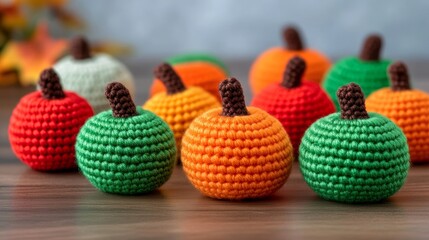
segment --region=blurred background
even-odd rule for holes
[[[189,52],[204,52],[213,54],[226,62],[231,74],[242,81],[249,101],[249,91],[247,83],[249,67],[257,55],[270,47],[282,45],[281,30],[287,24],[294,24],[300,28],[306,46],[320,50],[334,60],[345,56],[358,54],[364,38],[368,33],[380,33],[384,38],[383,57],[396,60],[403,60],[408,64],[415,87],[424,87],[424,83],[429,77],[429,70],[426,66],[429,62],[429,33],[426,29],[429,24],[428,10],[429,0],[381,0],[377,1],[365,0],[344,1],[340,0],[302,0],[298,1],[270,0],[259,1],[253,0],[125,0],[0,0],[0,110],[1,127],[0,132],[1,152],[12,156],[7,138],[7,123],[13,108],[21,96],[34,90],[34,80],[43,68],[50,65],[67,53],[67,42],[69,38],[81,34],[89,38],[95,52],[105,52],[118,58],[128,66],[135,77],[137,93],[135,101],[140,105],[147,99],[149,86],[152,80],[152,68],[168,57]]]

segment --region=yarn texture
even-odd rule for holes
[[[88,120],[79,133],[76,145],[76,154],[79,167],[85,177],[97,188],[104,192],[120,194],[138,194],[150,192],[158,188],[168,180],[172,173],[175,165],[176,153],[176,149],[173,134],[167,124],[154,114],[137,107],[137,116],[119,118],[112,115],[112,110],[105,111]]]
[[[365,96],[369,96],[373,92],[381,88],[389,86],[389,81],[387,73],[387,68],[391,62],[387,60],[373,61],[364,61],[356,57],[349,57],[339,61],[330,69],[325,78],[323,85],[323,87],[333,100],[337,110],[339,110],[339,104],[336,95],[338,88],[346,84],[353,82],[359,84]]]
[[[109,109],[109,104],[104,95],[104,89],[107,84],[113,82],[119,82],[125,85],[130,91],[133,97],[135,90],[133,77],[127,68],[121,63],[110,56],[105,54],[98,54],[89,58],[81,60],[77,60],[70,56],[66,56],[53,66],[60,76],[64,89],[76,92],[81,96],[88,100],[88,101],[96,113]]]
[[[369,113],[370,119],[350,120],[342,120],[339,113],[334,113],[317,121],[308,129],[303,138],[300,148],[300,167],[305,180],[310,187],[320,196],[329,200],[354,203],[379,201],[389,197],[399,190],[405,182],[409,166],[409,154],[405,136],[395,124],[386,118],[376,113]]]
[[[289,62],[285,72],[284,81],[281,83],[272,84],[260,92],[252,101],[251,105],[263,109],[280,121],[288,134],[294,148],[297,155],[302,136],[307,128],[314,122],[320,118],[335,112],[335,108],[331,100],[317,83],[301,81],[303,73],[305,70],[305,62],[300,57],[295,57]]]
[[[289,89],[284,87],[279,84],[272,84],[259,93],[253,100],[251,105],[262,109],[266,111],[280,121],[288,134],[294,148],[297,154],[302,137],[309,126],[318,119],[335,112],[335,108],[332,101],[317,83],[308,82],[304,82],[298,87]]]
[[[293,26],[287,26],[282,33],[284,40],[285,47],[276,47],[269,49],[261,54],[254,62],[251,67],[249,75],[250,81],[250,85],[253,95],[257,94],[271,84],[280,82],[282,78],[284,70],[284,66],[293,58],[298,56],[306,61],[307,69],[303,78],[309,81],[320,83],[322,80],[324,75],[329,68],[331,64],[330,60],[323,54],[313,49],[306,48],[304,43],[297,28]]]
[[[366,101],[367,109],[381,114],[387,117],[397,124],[406,135],[412,163],[429,162],[429,96],[427,93],[411,88],[408,77],[407,69],[403,63],[399,62],[391,65],[389,69],[390,75],[392,82],[392,88],[384,88],[377,91],[370,95]]]
[[[194,119],[206,111],[221,106],[215,97],[198,87],[188,87],[185,91],[171,95],[165,93],[159,93],[148,100],[143,106],[143,108],[153,112],[163,119],[170,126],[173,131],[177,146],[180,151],[181,147],[181,142],[184,134]]]
[[[204,195],[218,199],[241,200],[267,197],[275,192],[284,185],[291,171],[293,160],[293,149],[288,136],[279,121],[264,111],[254,107],[247,107],[247,111],[243,111],[243,106],[239,101],[244,101],[243,96],[239,97],[230,90],[236,89],[238,81],[234,79],[227,79],[220,86],[222,93],[223,108],[217,108],[206,112],[193,121],[183,137],[182,144],[182,160],[183,168],[190,182]],[[225,107],[231,110],[225,111]]]
[[[380,201],[389,197],[398,191],[404,185],[408,173],[410,156],[405,136],[399,127],[387,118],[376,113],[370,113],[366,111],[363,93],[359,85],[353,83],[340,87],[337,93],[342,113],[334,113],[315,122],[306,132],[301,143],[299,156],[301,171],[307,184],[321,197],[330,200],[351,203],[374,202]]]
[[[17,157],[28,166],[35,170],[48,171],[71,169],[76,168],[75,151],[74,147],[77,133],[87,119],[93,115],[93,110],[86,100],[72,92],[65,91],[62,99],[44,99],[40,91],[29,94],[23,97],[13,111],[10,121],[9,130],[9,137],[12,148]]]
[[[219,83],[227,77],[228,71],[224,63],[223,63],[218,59],[210,55],[200,54],[191,54],[187,55],[181,55],[168,59],[167,63],[171,64],[176,72],[180,77],[185,85],[188,87],[193,86],[200,87],[214,96],[219,99],[218,87]],[[155,78],[150,90],[150,96],[154,96],[156,94],[166,90],[160,80]]]

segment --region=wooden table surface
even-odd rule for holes
[[[20,97],[33,88],[0,88],[0,239],[151,239],[274,239],[306,239],[310,238],[329,239],[429,239],[429,165],[412,166],[406,184],[397,194],[385,201],[374,204],[354,205],[331,202],[318,198],[305,183],[296,164],[286,185],[270,198],[256,201],[234,202],[214,200],[203,196],[189,184],[180,167],[176,168],[170,180],[157,191],[147,195],[135,196],[121,196],[102,193],[93,188],[79,172],[47,173],[32,171],[18,161],[11,151],[7,138],[7,127],[10,113]],[[147,95],[147,87],[150,76],[142,74],[137,82],[138,90],[138,101],[142,101]],[[410,67],[420,73],[426,73],[419,76],[414,85],[429,91],[429,84],[422,80],[427,72],[424,64],[417,64]],[[237,67],[237,75],[245,77],[245,63]],[[138,76],[139,71],[148,71],[151,67],[135,68]]]

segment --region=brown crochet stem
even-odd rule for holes
[[[117,82],[112,82],[114,83],[109,83],[106,87],[105,91],[105,95],[109,102],[112,109],[112,113],[114,117],[121,118],[125,118],[134,116],[138,115],[135,104],[134,103],[127,88],[122,84]]]
[[[245,102],[244,97],[243,90],[239,81],[235,78],[230,78],[221,82],[219,86],[219,91],[221,96],[222,102],[222,111],[221,115],[231,117],[238,116],[242,116],[249,115]]]
[[[285,44],[286,44],[286,48],[290,50],[299,51],[304,49],[304,45],[301,38],[297,28],[290,26],[283,29],[283,36]]]
[[[172,66],[167,63],[163,63],[161,64],[155,68],[154,73],[155,77],[161,80],[162,84],[163,83],[167,90],[167,94],[174,94],[182,92],[187,89],[186,88],[178,74],[175,71],[172,67]]]
[[[301,58],[297,56],[291,59],[288,63],[285,70],[283,80],[281,84],[283,87],[288,88],[294,88],[300,85],[301,83],[302,77],[305,71],[306,67],[306,62]]]
[[[337,95],[339,102],[341,110],[341,118],[350,120],[355,119],[365,119],[370,118],[366,110],[365,105],[364,95],[359,85],[354,83],[350,83],[339,88],[337,92]]]
[[[70,51],[72,55],[75,60],[83,60],[91,58],[91,52],[89,44],[86,39],[82,36],[78,36],[73,39],[70,44]]]
[[[56,99],[61,99],[65,98],[65,94],[60,83],[60,81],[59,77],[56,72],[51,68],[47,68],[49,69],[46,69],[41,73],[40,78],[38,83],[41,89],[41,91],[43,98],[51,100]]]
[[[390,74],[391,84],[391,89],[394,91],[410,90],[411,89],[408,72],[406,65],[402,62],[396,62],[392,64],[391,64],[388,70],[389,76]]]
[[[376,61],[380,60],[380,55],[382,47],[382,37],[379,35],[371,35],[366,38],[360,54],[360,59],[364,61]]]

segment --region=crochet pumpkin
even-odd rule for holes
[[[391,82],[391,87],[381,89],[370,95],[366,101],[367,109],[381,114],[386,116],[398,125],[403,131],[407,138],[410,151],[411,161],[415,163],[424,162],[429,162],[429,96],[427,93],[411,88],[407,68],[405,64],[401,62],[396,62],[390,66],[389,71]]]
[[[285,47],[276,47],[269,49],[261,54],[254,62],[251,67],[249,75],[250,79],[250,86],[253,94],[257,94],[271,84],[279,82],[282,78],[284,67],[293,57],[298,56],[304,59],[307,64],[307,69],[303,78],[309,81],[320,83],[325,73],[329,68],[331,64],[330,60],[323,54],[313,49],[306,48],[297,29],[293,27],[286,27],[283,32],[283,36],[285,43]]]
[[[329,200],[352,203],[371,202],[379,201],[389,197],[398,191],[405,183],[409,167],[409,153],[406,138],[400,128],[387,118],[376,113],[366,112],[363,93],[358,85],[352,83],[340,88],[337,93],[342,113],[334,113],[315,122],[306,132],[301,142],[299,159],[301,171],[307,184],[321,197]]]
[[[167,124],[160,118],[151,112],[144,110],[140,107],[136,108],[128,90],[120,83],[115,82],[107,85],[105,94],[110,103],[112,110],[104,111],[89,119],[78,134],[76,145],[76,154],[78,165],[84,176],[97,188],[104,192],[120,194],[137,194],[151,192],[165,183],[170,177],[175,166],[176,150],[174,136]]]
[[[192,121],[207,110],[220,106],[220,105],[216,98],[201,88],[197,87],[185,87],[185,86],[180,77],[170,65],[166,63],[163,63],[156,68],[154,73],[156,77],[162,81],[168,92],[163,92],[156,95],[151,98],[144,104],[143,108],[152,111],[169,124],[174,133],[175,138],[178,150],[180,151],[181,145],[182,137]]]
[[[373,92],[381,88],[389,86],[389,82],[387,74],[387,68],[391,61],[380,59],[380,54],[382,47],[382,40],[381,36],[375,35],[371,35],[366,38],[359,58],[355,57],[348,57],[338,61],[329,71],[326,76],[323,85],[324,88],[333,100],[337,110],[339,110],[339,103],[336,97],[336,92],[338,88],[346,84],[353,82],[357,83],[361,88],[366,97],[368,96]]]
[[[226,78],[228,74],[228,70],[222,61],[210,55],[204,54],[188,54],[184,55],[180,55],[167,59],[166,63],[170,64],[180,77],[186,86],[199,86],[219,99],[220,97],[217,89],[220,82]],[[151,96],[166,90],[165,87],[159,79],[155,78],[150,91]]]
[[[70,52],[71,50],[71,56],[66,56],[53,66],[61,78],[61,82],[64,88],[75,92],[87,99],[96,113],[109,109],[109,105],[104,96],[104,89],[107,84],[113,82],[119,82],[125,85],[130,90],[132,95],[134,94],[134,81],[132,76],[128,69],[121,63],[109,55],[103,54],[91,55],[89,46],[86,40],[82,37],[77,37],[71,41]]]
[[[10,121],[9,130],[9,137],[12,148],[18,158],[32,169],[44,171],[63,170],[76,168],[75,151],[74,147],[77,133],[86,120],[93,115],[93,110],[86,100],[74,93],[62,89],[59,78],[53,69],[47,69],[42,72],[38,83],[41,90],[33,92],[23,97],[13,111]]]
[[[222,98],[222,108],[217,108],[206,112],[194,120],[185,134],[182,143],[182,162],[184,171],[192,184],[205,195],[214,198],[236,200],[262,198],[274,193],[285,183],[290,173],[293,161],[293,149],[288,136],[279,121],[261,109],[254,107],[246,107],[241,85],[234,77],[223,81],[218,88]]]
[[[295,153],[297,153],[302,136],[308,127],[314,122],[320,118],[335,112],[335,107],[330,99],[317,83],[302,81],[302,77],[306,68],[306,63],[301,57],[294,57],[289,62],[284,73],[283,80],[280,84],[278,83],[272,84],[260,92],[253,100],[251,105],[263,109],[280,121],[288,134],[294,147]]]

